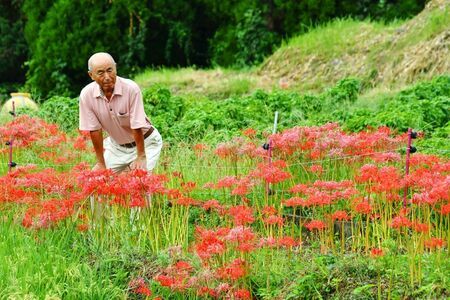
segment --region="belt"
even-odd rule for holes
[[[120,146],[128,148],[134,148],[136,146],[136,142],[134,140],[133,142],[122,144],[120,144]],[[154,127],[150,127],[150,128],[144,135],[144,139],[145,139],[150,136],[153,132],[154,131]]]

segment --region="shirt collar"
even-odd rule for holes
[[[117,75],[113,93],[113,95],[122,95],[122,85],[121,78],[118,76]],[[104,96],[103,92],[98,84],[96,82],[94,90],[94,97],[98,98]]]

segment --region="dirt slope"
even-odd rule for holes
[[[333,84],[344,77],[353,76],[363,79],[366,87],[384,86],[388,87],[411,83],[420,80],[432,78],[437,75],[450,73],[450,0],[434,0],[429,2],[424,10],[414,18],[399,27],[381,32],[377,32],[369,23],[361,27],[360,33],[350,38],[360,42],[350,43],[347,51],[340,51],[334,55],[321,55],[320,46],[315,53],[304,54],[302,45],[298,45],[282,47],[263,63],[255,73],[265,79],[266,83],[279,81],[283,86],[288,86],[295,89],[320,89]]]

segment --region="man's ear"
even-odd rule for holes
[[[95,79],[93,77],[93,73],[90,71],[88,71],[88,74],[91,79],[95,81]]]

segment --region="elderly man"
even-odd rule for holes
[[[141,90],[136,83],[131,80],[116,76],[116,64],[112,56],[107,53],[96,53],[89,58],[88,65],[88,73],[93,82],[84,87],[80,94],[80,106],[79,113],[80,117],[79,130],[90,131],[90,136],[95,150],[97,161],[94,170],[110,168],[117,173],[123,171],[135,169],[145,169],[150,171],[155,167],[162,148],[162,138],[158,131],[150,122],[144,110]],[[102,129],[110,135],[104,141]]]

